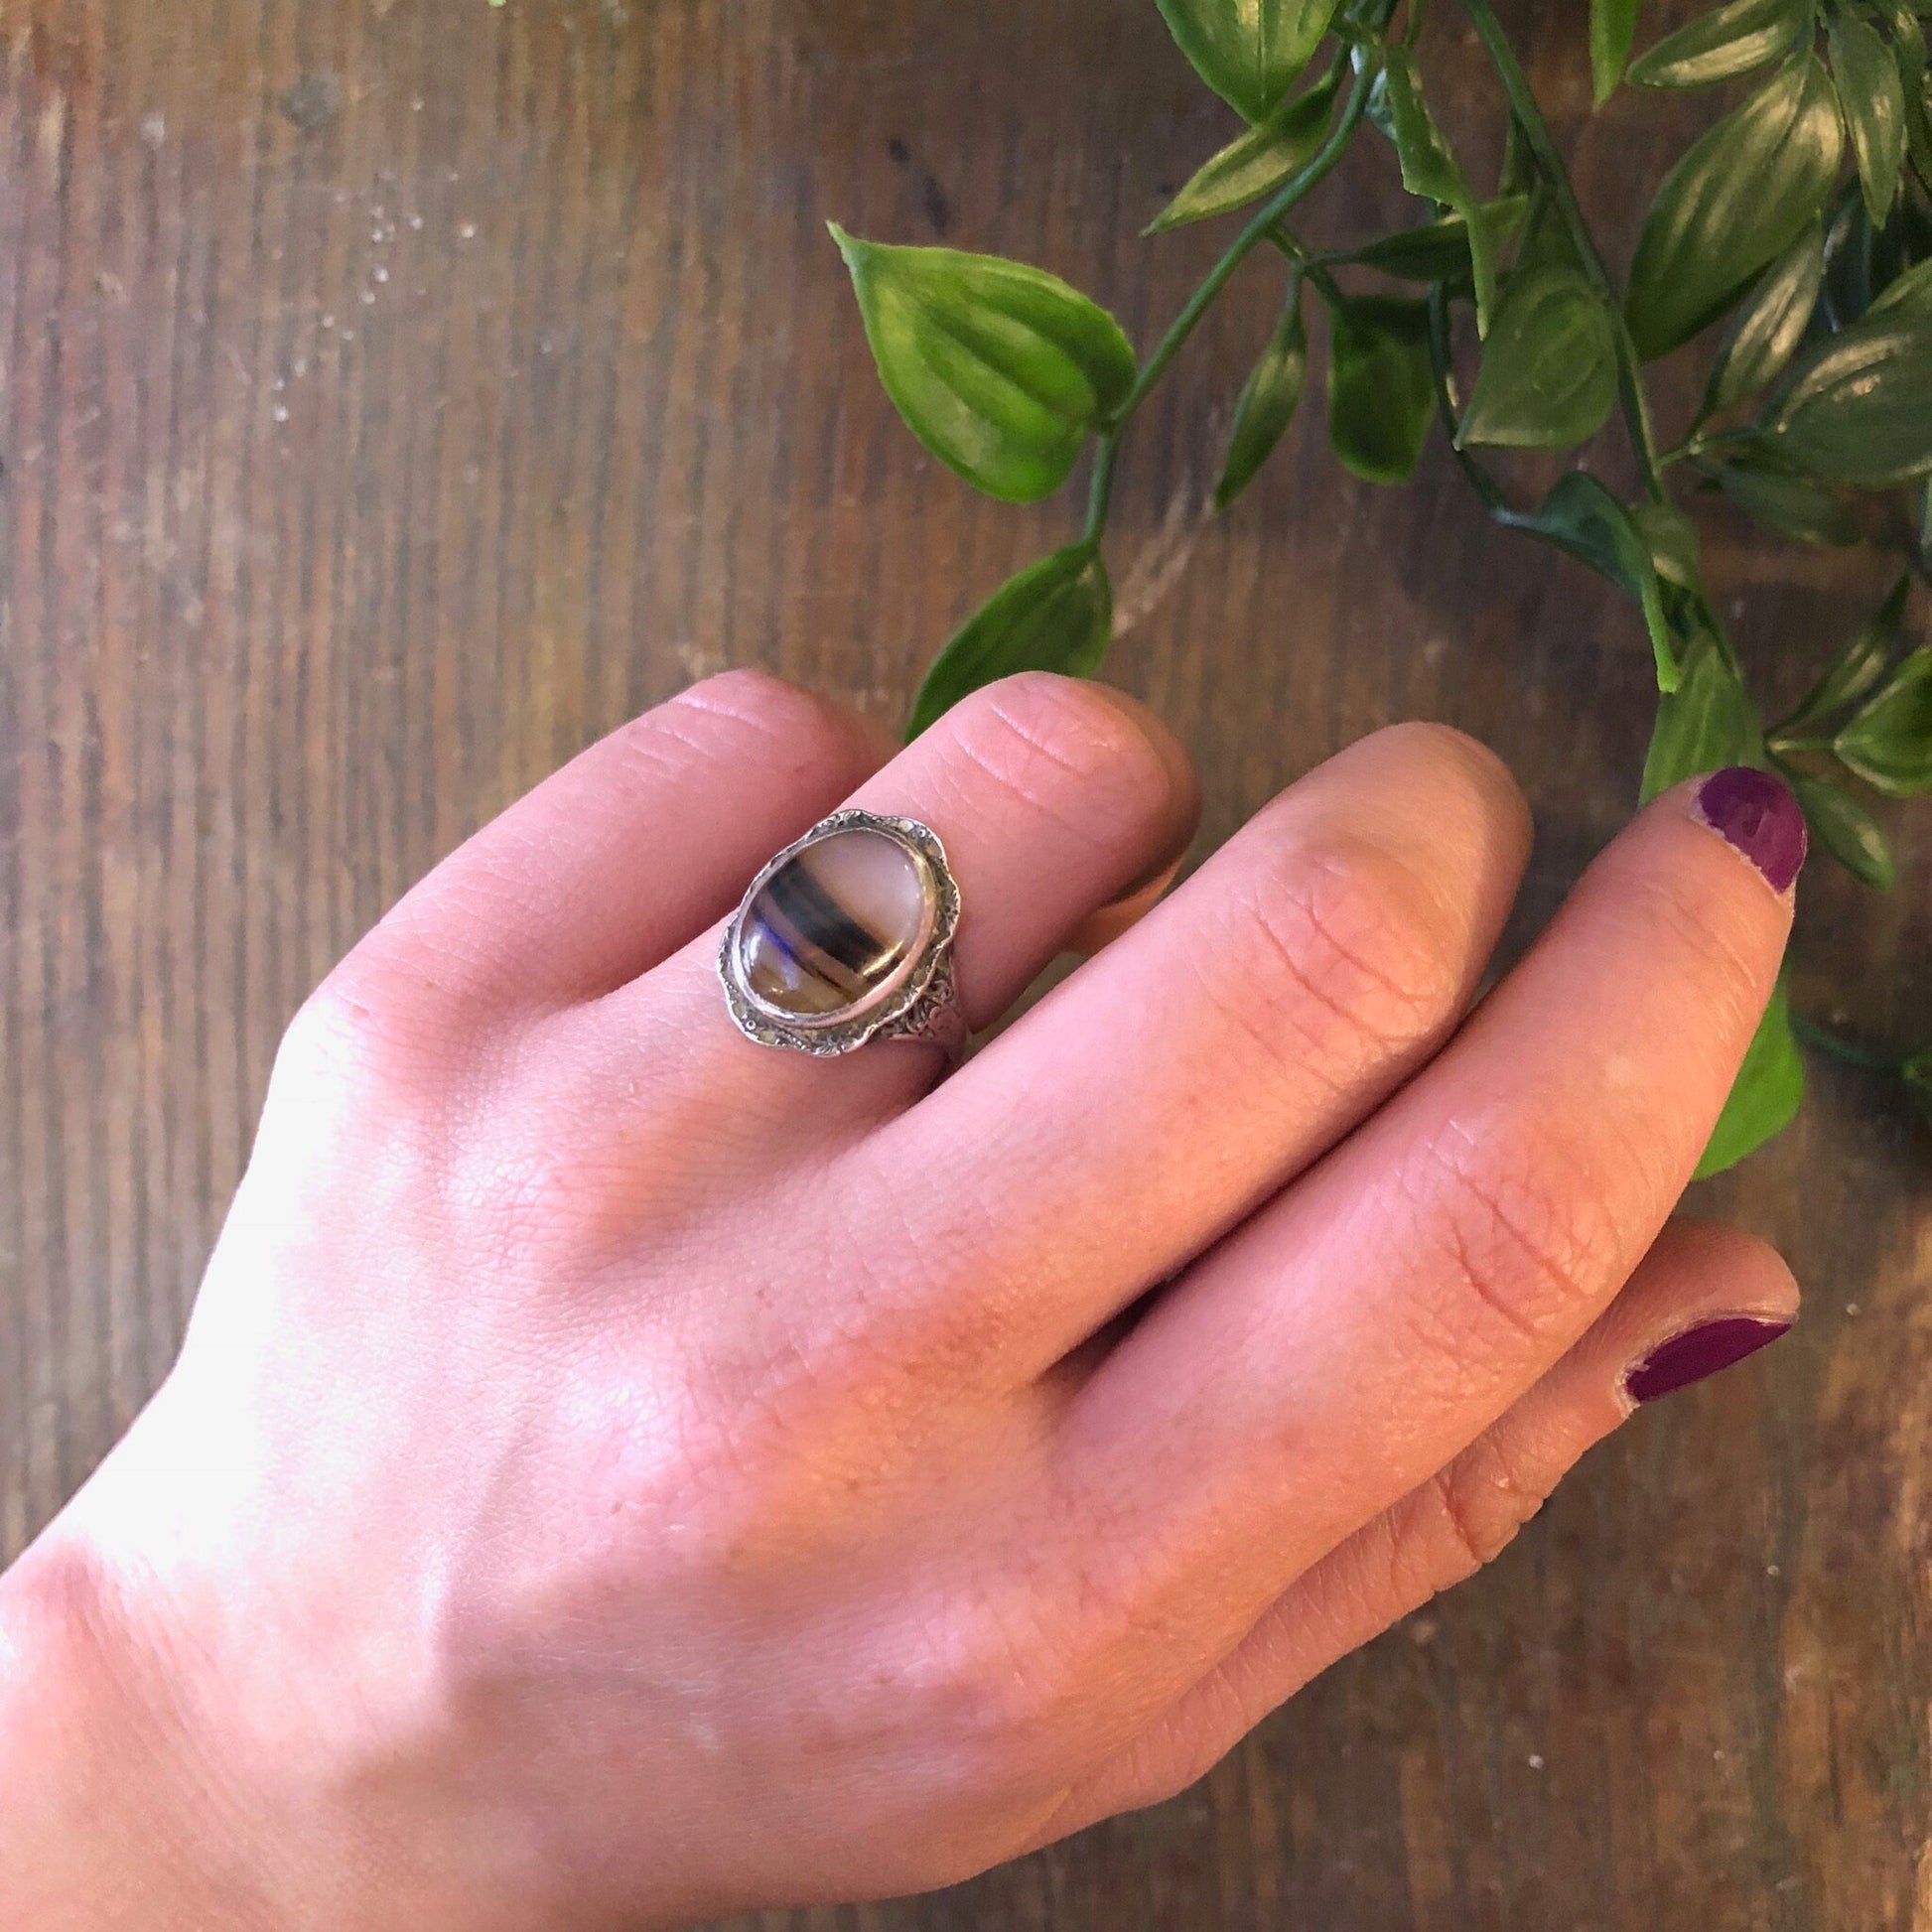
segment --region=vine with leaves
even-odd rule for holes
[[[1742,94],[1683,155],[1655,191],[1624,282],[1611,275],[1512,43],[1486,0],[1456,0],[1497,74],[1508,120],[1495,191],[1480,193],[1431,107],[1418,55],[1424,0],[1156,0],[1180,51],[1245,124],[1185,185],[1147,232],[1238,214],[1238,231],[1145,359],[1105,309],[1049,273],[1006,258],[857,239],[835,226],[884,387],[925,449],[989,496],[1024,504],[1053,493],[1093,449],[1082,532],[1003,585],[946,643],[914,701],[909,736],[975,687],[1025,667],[1093,674],[1114,628],[1104,542],[1124,432],[1203,317],[1251,255],[1278,257],[1287,287],[1281,318],[1238,397],[1212,508],[1224,511],[1256,476],[1296,416],[1307,381],[1311,305],[1327,319],[1326,430],[1345,469],[1375,484],[1406,481],[1437,424],[1493,520],[1567,551],[1631,598],[1650,641],[1660,699],[1640,795],[1725,763],[1775,768],[1795,789],[1818,841],[1869,887],[1890,889],[1894,861],[1862,793],[1932,793],[1932,648],[1903,638],[1913,577],[1932,577],[1932,98],[1920,0],[1726,0],[1634,55],[1642,0],[1590,0],[1589,53],[1597,104],[1623,84],[1674,90],[1742,81]],[[1905,571],[1792,715],[1767,725],[1751,699],[1744,664],[1703,582],[1698,533],[1682,494],[1723,493],[1768,529],[1797,542],[1849,546],[1889,525],[1907,530]],[[1803,1094],[1799,1035],[1835,1044],[1793,1017],[1780,985],[1699,1172],[1721,1172],[1789,1124]],[[1420,218],[1399,230],[1317,250],[1298,234],[1295,212],[1365,134],[1391,143]],[[1577,450],[1619,415],[1637,487],[1627,501],[1587,468],[1571,469],[1532,506],[1513,498],[1495,453]],[[1728,318],[1694,416],[1661,445],[1644,373]],[[1903,1078],[1932,1113],[1932,1047],[1903,1058],[1849,1054]]]

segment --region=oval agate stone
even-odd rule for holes
[[[889,996],[916,963],[932,927],[933,911],[924,869],[914,854],[887,834],[859,826],[831,833],[797,853],[766,881],[746,909],[738,942],[742,983],[759,1005],[787,1019],[808,1024],[845,1018]]]

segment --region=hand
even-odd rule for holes
[[[1576,1458],[1634,1405],[1787,1326],[1796,1292],[1776,1257],[1745,1236],[1668,1223],[1775,980],[1803,824],[1768,779],[1681,789],[1648,808],[1590,869],[1543,940],[1470,1014],[1530,842],[1525,806],[1495,758],[1447,729],[1405,726],[1370,737],[1289,789],[1177,891],[941,1084],[931,1048],[884,1042],[832,1063],[757,1047],[733,1030],[712,967],[719,925],[759,864],[843,799],[927,820],[944,837],[965,900],[956,965],[974,1026],[994,1023],[1082,924],[1143,905],[1192,835],[1197,791],[1181,749],[1144,708],[1099,688],[1029,675],[981,692],[891,762],[860,722],[762,675],[707,682],[597,746],[455,854],[360,944],[296,1018],[277,1061],[257,1145],[170,1380],[115,1453],[0,1588],[0,1855],[17,1926],[579,1932],[938,1885],[1187,1784],[1315,1672],[1498,1552]]]

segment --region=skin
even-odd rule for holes
[[[83,1491],[0,1584],[0,1857],[8,1927],[635,1932],[756,1906],[892,1894],[945,1883],[1186,1785],[1318,1670],[1497,1554],[1579,1456],[1631,1413],[1623,1377],[1659,1343],[1719,1314],[1790,1319],[1797,1292],[1777,1257],[1746,1236],[1670,1220],[1773,984],[1791,903],[1672,792],[1607,848],[1534,950],[1470,1012],[1528,853],[1526,806],[1493,756],[1441,727],[1385,730],[1302,779],[1156,906],[1198,810],[1186,756],[1149,711],[1101,688],[1031,674],[980,693],[893,758],[858,719],[759,674],[702,684],[594,748],[457,852],[356,948],[296,1017],[278,1057],[256,1147],[168,1383]],[[1069,940],[1109,944],[946,1081],[930,1048],[886,1044],[832,1063],[758,1048],[731,1028],[712,970],[719,925],[761,861],[846,799],[938,828],[963,891],[959,983],[975,1027],[992,1024]]]

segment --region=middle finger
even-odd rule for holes
[[[1440,727],[1407,725],[1365,739],[1291,788],[1136,929],[1090,962],[936,1093],[855,1150],[841,1173],[857,1226],[889,1229],[906,1257],[901,1306],[869,1311],[881,1336],[903,1321],[903,1347],[978,1361],[996,1382],[1026,1382],[1230,1228],[1365,1117],[1442,1043],[1464,1011],[1508,913],[1528,852],[1528,811],[1501,762],[1471,740]]]

